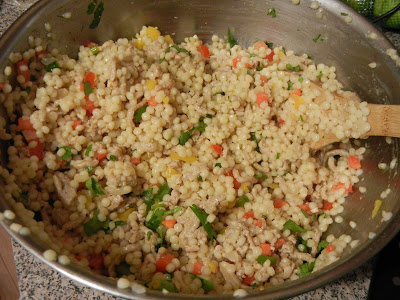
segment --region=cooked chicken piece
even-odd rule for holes
[[[58,193],[60,197],[67,206],[71,205],[72,201],[75,199],[76,195],[76,191],[75,189],[71,187],[69,178],[64,174],[60,172],[56,172],[53,176],[54,184]]]

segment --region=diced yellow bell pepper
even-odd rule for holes
[[[270,183],[272,184],[268,184],[267,186],[273,189],[275,189],[279,187],[279,184],[275,183]]]
[[[160,31],[154,27],[149,26],[146,30],[146,34],[149,39],[153,41],[157,40],[160,35]]]
[[[298,110],[300,106],[300,105],[304,104],[304,98],[303,100],[302,96],[299,96],[295,94],[292,94],[291,96],[293,99],[295,103],[294,103],[296,110]]]
[[[174,42],[170,35],[166,35],[165,37],[164,35],[164,39],[168,44],[173,45],[174,43]]]
[[[279,52],[278,55],[281,59],[282,58],[286,56],[284,52]]]
[[[241,186],[242,190],[246,193],[249,193],[249,189],[246,184],[243,183]]]
[[[153,90],[156,86],[157,82],[156,84],[156,81],[152,80],[148,80],[147,79],[146,84],[148,91],[149,91]]]
[[[164,173],[164,177],[167,178],[169,178],[173,176],[174,175],[178,174],[178,173],[175,169],[168,167],[167,168]]]
[[[124,212],[118,215],[118,216],[121,221],[125,221],[126,223],[126,221],[129,216],[134,210],[134,208],[130,208],[128,209]]]
[[[144,43],[141,37],[140,37],[136,39],[134,43],[135,47],[140,50],[142,50],[144,45]]]
[[[374,207],[372,213],[372,218],[376,218],[375,217],[377,214],[382,204],[382,201],[380,200],[376,200],[374,204]]]
[[[173,152],[171,152],[170,156],[172,159],[186,161],[184,162],[191,163],[196,162],[198,159],[197,158],[192,156],[184,157],[179,156],[177,153]]]
[[[163,101],[166,105],[167,104],[171,101],[170,100],[169,96],[165,96],[163,99]]]
[[[211,263],[207,263],[206,265],[210,270],[212,273],[216,273],[217,271],[217,266],[213,263],[209,262]]]

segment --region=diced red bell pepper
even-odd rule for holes
[[[359,158],[355,155],[350,155],[352,156],[349,156],[348,160],[348,164],[351,169],[356,169],[354,170],[361,169],[361,163]]]
[[[28,118],[26,118],[22,117],[18,119],[18,128],[20,131],[27,130],[31,130],[35,131],[35,130],[32,124]]]
[[[265,59],[266,59],[270,62],[274,61],[273,60],[273,58],[275,54],[273,50],[272,50],[270,54],[265,57]]]
[[[243,278],[242,283],[243,284],[249,286],[255,281],[255,278],[252,274],[251,276],[247,275]]]
[[[200,262],[196,262],[194,265],[193,272],[191,272],[195,275],[201,275],[202,273],[202,268],[204,265],[204,264]]]
[[[173,228],[177,221],[175,220],[165,220],[161,222],[163,223],[162,224],[168,229]]]
[[[285,240],[283,238],[279,238],[275,243],[274,246],[275,250],[277,250],[282,247],[285,243]]]
[[[94,102],[90,100],[89,100],[88,96],[85,96],[85,106],[86,114],[88,117],[92,116],[93,110],[97,108],[94,104]]]
[[[261,48],[269,49],[267,45],[266,46],[265,42],[261,41],[257,41],[259,42],[254,43],[253,48],[257,50]]]
[[[257,104],[259,108],[263,102],[267,102],[267,103],[269,102],[269,98],[267,94],[263,92],[261,93],[256,94]]]
[[[271,247],[270,243],[263,243],[259,245],[262,250],[262,255],[269,256],[273,255],[272,254]]]
[[[83,80],[83,83],[87,81],[90,83],[92,88],[96,87],[95,86],[95,74],[92,72],[90,72],[86,74]]]
[[[39,160],[42,160],[44,157],[43,144],[39,141],[35,141],[37,142],[37,146],[33,148],[29,148],[29,156],[37,156]]]
[[[135,165],[137,165],[142,161],[138,158],[136,158],[132,157],[131,159],[131,163]]]
[[[335,247],[331,244],[329,244],[326,249],[326,252],[329,253],[335,250]]]
[[[238,181],[237,180],[233,175],[232,171],[227,173],[226,172],[225,176],[229,176],[233,178],[233,184],[235,189],[239,189],[241,187],[241,183]]]
[[[261,76],[260,78],[261,82],[261,86],[263,87],[268,81],[268,78],[265,76]]]
[[[263,222],[262,224],[262,220],[255,220],[254,223],[254,225],[260,228],[262,228]]]
[[[76,120],[72,122],[74,123],[73,124],[72,128],[75,130],[77,126],[81,125],[82,123],[82,121],[80,120]]]
[[[211,145],[213,149],[218,155],[223,156],[223,150],[222,146],[214,144]]]
[[[210,55],[208,47],[204,45],[201,45],[200,48],[200,52],[204,57],[208,59],[209,57],[210,59]]]
[[[326,210],[331,210],[333,207],[333,203],[329,202],[330,201],[323,200],[323,209]]]
[[[107,154],[105,153],[99,153],[97,156],[97,160],[100,161],[104,160],[107,156]]]
[[[151,107],[155,107],[160,103],[156,102],[156,101],[154,96],[149,99],[151,100],[148,100],[148,105],[153,106]]]
[[[92,254],[89,260],[89,266],[94,269],[96,270],[100,270],[104,268],[104,259],[102,254],[98,253],[93,253],[95,254]]]
[[[174,258],[174,257],[172,254],[168,253],[164,253],[162,254],[161,254],[159,259],[157,260],[156,265],[156,271],[161,272],[166,272],[166,269],[169,263],[171,263]]]
[[[246,212],[242,217],[242,218],[247,220],[248,219],[250,218],[255,219],[254,212],[250,211],[248,212]]]
[[[279,209],[283,207],[283,206],[287,204],[284,200],[278,199],[273,199],[274,203],[274,208],[278,208]]]
[[[302,203],[304,204],[298,205],[299,208],[303,210],[309,215],[311,214],[311,210],[308,204],[306,203]]]

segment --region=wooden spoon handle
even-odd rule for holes
[[[370,136],[381,136],[396,137],[400,137],[400,105],[386,105],[368,104],[368,108],[370,109],[370,114],[368,117],[368,122],[371,126],[370,131],[365,135]]]

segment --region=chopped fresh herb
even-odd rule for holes
[[[205,132],[206,129],[208,125],[204,122],[204,117],[201,117],[197,126],[192,128],[189,130],[182,133],[179,139],[179,144],[181,145],[185,145],[187,141],[191,138],[192,135],[195,130],[199,130],[201,132]],[[210,114],[211,118],[213,117]]]
[[[191,274],[191,278],[193,279],[197,278],[201,281],[202,285],[202,287],[206,292],[210,292],[210,291],[214,290],[214,286],[213,282],[210,281],[202,278],[202,277],[197,276],[193,274]]]
[[[57,61],[55,61],[49,64],[44,67],[47,72],[51,72],[52,70],[56,68],[60,68],[60,67]]]
[[[343,16],[348,16],[348,14],[343,12],[340,14]]]
[[[222,164],[220,163],[216,163],[215,166],[216,167],[222,168]]]
[[[265,68],[261,67],[261,64],[259,60],[257,67],[256,66],[256,71],[261,71]]]
[[[88,157],[92,149],[93,145],[91,143],[87,148],[85,152],[85,156]]]
[[[268,177],[268,176],[264,174],[260,171],[257,171],[256,175],[255,176],[256,179],[267,179]]]
[[[191,206],[190,207],[191,209],[198,218],[204,229],[208,235],[208,237],[212,240],[217,237],[217,235],[213,227],[207,220],[208,214],[194,204]]]
[[[250,57],[257,57],[257,55],[255,54],[250,54]]]
[[[210,114],[206,114],[206,118],[208,118],[212,119],[213,116]]]
[[[310,263],[305,263],[299,266],[300,274],[297,276],[302,277],[312,272],[313,269],[315,264],[315,261]]]
[[[147,191],[145,191],[146,195],[143,196],[148,199],[148,200],[146,204],[146,210],[145,215],[147,216],[153,205],[156,204],[161,201],[165,195],[170,194],[171,190],[167,184],[163,184],[165,185],[162,185],[154,196],[155,197],[151,198],[152,192],[153,190],[151,189]],[[152,190],[151,191],[151,192],[148,191]]]
[[[153,191],[153,188],[152,188],[148,190],[146,190],[139,196],[146,198],[147,200],[151,199]]]
[[[213,95],[218,95],[219,94],[223,96],[225,96],[225,92],[218,92]]]
[[[116,161],[117,158],[115,157],[117,156],[111,155],[110,154],[109,160],[112,161]]]
[[[304,80],[304,79],[301,75],[298,80],[298,81],[302,83]]]
[[[255,148],[258,153],[261,153],[259,146],[259,143],[254,132],[250,132],[251,141],[252,140],[256,142],[256,148]]]
[[[202,176],[198,176],[197,179],[199,181],[203,181],[203,180]]]
[[[324,40],[321,36],[321,34],[317,34],[319,35],[313,39],[313,40],[316,44],[318,40],[323,41]]]
[[[237,207],[244,207],[245,203],[246,203],[250,201],[248,197],[245,195],[241,195],[243,196],[240,196],[236,204]]]
[[[103,221],[99,221],[98,217],[99,211],[100,210],[96,210],[94,213],[93,217],[87,222],[83,225],[86,235],[91,236],[95,234],[99,231],[101,230],[105,230],[109,229],[109,220]]]
[[[164,58],[160,60],[159,64],[163,63],[165,60],[165,56]]]
[[[306,210],[301,209],[301,211],[306,218],[308,218],[308,214],[304,211]]]
[[[115,221],[114,224],[115,222],[115,227],[122,226],[126,225],[127,223],[124,221]]]
[[[175,45],[173,45],[169,47],[174,49],[179,53],[186,53],[190,56],[192,56],[191,52],[183,48],[181,48]]]
[[[321,70],[320,73],[315,77],[319,79],[323,76],[323,72]]]
[[[93,94],[94,89],[92,87],[91,83],[89,81],[85,81],[84,84],[84,92],[86,96],[91,94],[92,92]]]
[[[270,8],[268,11],[267,15],[271,16],[272,18],[276,18],[276,10],[274,8]]]
[[[259,287],[258,286],[258,284],[254,282],[254,283],[249,286],[253,288]]]
[[[312,60],[314,58],[309,54],[307,54],[308,59]]]
[[[323,240],[321,240],[318,244],[317,248],[318,252],[319,252],[326,248],[329,244],[327,241]]]
[[[156,244],[155,249],[157,253],[158,251],[161,247],[165,247],[166,245],[165,236],[166,230],[165,226],[159,226],[156,230],[156,231],[159,236],[159,242]]]
[[[231,49],[233,47],[236,45],[237,45],[237,44],[236,40],[232,37],[230,29],[228,27],[227,35],[227,39]]]
[[[99,25],[103,11],[104,11],[104,5],[103,1],[99,3],[99,4],[94,12],[94,17],[90,25],[89,26],[90,29],[95,29]]]
[[[316,221],[317,219],[317,214],[315,213],[312,214],[313,221]]]
[[[160,282],[160,283],[159,287],[158,287],[153,290],[157,290],[161,291],[165,289],[166,290],[169,292],[174,293],[178,293],[179,291],[172,280],[170,279],[162,279]]]
[[[142,119],[142,115],[145,111],[146,112],[148,105],[146,105],[142,107],[135,111],[134,116],[134,122],[137,123],[141,121]]]
[[[89,15],[93,13],[97,4],[97,0],[93,0],[93,1],[89,3],[87,10],[87,14]]]
[[[89,173],[93,171],[94,167],[90,166],[86,168],[85,171],[87,171]]]
[[[276,155],[276,159],[279,159],[280,157],[280,153],[277,153]]]
[[[303,240],[300,236],[298,238],[297,236],[297,241],[295,245],[296,249],[301,252],[304,253],[308,253],[309,251],[309,247],[307,245],[307,240]]]
[[[272,49],[274,44],[272,42],[264,41],[265,43],[268,47],[268,48]]]
[[[146,221],[146,227],[151,228],[149,229],[155,230],[159,227],[162,221],[165,214],[165,210],[161,208],[156,208],[148,221]]]
[[[168,215],[172,215],[182,210],[182,207],[178,206],[174,208],[173,209],[166,212],[165,213],[166,217]]]
[[[93,178],[89,178],[86,182],[85,180],[85,185],[90,191],[94,197],[96,197],[100,195],[105,195],[104,191],[101,188],[97,181]]]
[[[289,79],[288,84],[288,90],[293,90],[293,84]]]
[[[247,75],[251,75],[250,71],[248,69],[247,71]]]
[[[92,54],[97,55],[99,52],[99,50],[97,46],[95,45],[91,47],[90,48],[90,52],[91,50]]]
[[[259,257],[258,255],[257,262],[258,262],[262,264],[266,262],[268,260],[272,261],[271,262],[271,265],[275,264],[277,260],[277,258],[275,257],[268,256],[264,255],[260,255]]]
[[[297,224],[293,221],[289,219],[290,220],[286,221],[283,227],[283,230],[288,230],[292,232],[296,232],[303,233],[308,231],[304,229]]]
[[[70,147],[68,146],[63,146],[61,147],[60,148],[60,149],[64,149],[65,151],[65,153],[60,157],[61,159],[66,161],[70,159],[73,155]]]
[[[208,126],[204,121],[204,117],[202,117],[201,119],[200,117],[199,123],[196,128],[198,130],[201,132],[205,132],[205,131]]]
[[[115,267],[115,271],[118,277],[121,277],[125,275],[128,276],[132,274],[129,269],[130,269],[130,265],[124,261],[117,265]]]
[[[301,115],[299,116],[301,121],[304,122],[303,116]]]
[[[147,231],[147,240],[150,240],[152,233],[151,231]]]
[[[26,91],[28,95],[29,93],[30,95],[31,89],[31,88],[32,87],[28,86],[24,89],[22,89],[22,91]]]
[[[287,64],[286,66],[287,70],[297,72],[301,71],[301,67],[299,65],[295,66],[290,65],[292,64]]]

